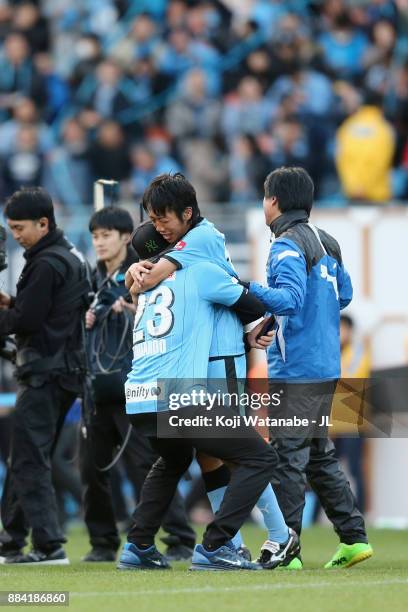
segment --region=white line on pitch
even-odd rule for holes
[[[128,591],[120,591],[70,592],[70,596],[81,597],[106,596],[116,596],[121,595],[126,596],[137,595],[135,596],[146,595],[167,595],[189,594],[233,592],[244,591],[269,591],[283,589],[302,589],[336,587],[344,588],[345,584],[347,587],[354,586],[361,588],[366,586],[403,584],[408,585],[408,579],[391,579],[389,580],[365,581],[351,581],[310,583],[294,584],[269,584],[253,585],[230,587],[204,587],[192,588],[170,589],[138,590]]]

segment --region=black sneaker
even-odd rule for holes
[[[166,558],[169,562],[178,561],[190,561],[192,557],[194,549],[182,544],[177,544],[179,545],[168,546],[164,554]]]
[[[6,559],[24,555],[21,548],[20,550],[14,543],[9,541],[10,542],[2,542],[0,545],[0,564],[6,563]]]
[[[257,561],[265,569],[274,569],[280,565],[285,563],[290,557],[291,561],[300,551],[299,539],[294,530],[289,529],[289,539],[283,544],[282,544],[268,540],[262,545],[260,557]]]
[[[114,562],[116,559],[116,551],[108,548],[100,547],[94,547],[80,560],[83,562]]]
[[[69,560],[66,555],[64,549],[61,547],[52,551],[43,551],[36,549],[31,550],[29,553],[25,554],[19,553],[18,555],[6,557],[4,562],[5,564],[44,565],[69,565]]]
[[[194,543],[192,547],[182,542],[178,536],[169,535],[164,537],[165,538],[160,538],[163,543],[167,545],[164,555],[168,561],[190,561],[194,551]]]

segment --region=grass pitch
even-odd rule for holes
[[[278,612],[370,612],[406,612],[408,608],[408,531],[371,530],[369,534],[375,553],[373,558],[347,570],[323,570],[322,566],[331,556],[337,545],[337,539],[329,528],[313,528],[305,531],[302,537],[304,570],[296,572],[279,571],[263,572],[187,572],[188,564],[174,563],[172,571],[117,571],[114,564],[82,564],[79,559],[89,549],[85,532],[78,528],[71,530],[66,548],[72,565],[64,567],[14,567],[0,566],[0,590],[64,590],[70,592],[70,609],[94,612],[132,610],[147,612],[154,610],[169,612],[268,612],[274,610]],[[263,530],[250,526],[243,529],[245,541],[255,557],[264,538]]]

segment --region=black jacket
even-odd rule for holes
[[[9,310],[0,310],[0,335],[16,334],[17,349],[30,348],[36,351],[42,357],[51,357],[60,351],[71,353],[82,348],[81,318],[83,317],[85,304],[68,309],[58,305],[58,294],[76,284],[84,275],[84,266],[78,257],[71,252],[72,246],[64,237],[60,229],[55,229],[50,232],[35,245],[24,253],[26,263],[18,280],[16,297],[12,299]],[[69,265],[60,259],[50,255],[45,256],[45,248],[58,247],[66,249]]]

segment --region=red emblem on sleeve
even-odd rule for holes
[[[180,241],[175,245],[174,249],[180,251],[186,246],[186,242],[182,241]]]

